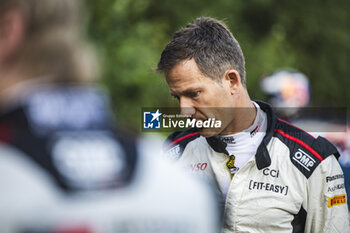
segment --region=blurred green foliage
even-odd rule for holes
[[[224,21],[240,43],[246,58],[247,86],[252,99],[265,99],[259,87],[260,78],[280,68],[294,68],[304,73],[309,77],[312,87],[312,106],[350,106],[350,97],[348,89],[350,88],[350,1],[346,0],[331,1],[327,0],[292,1],[284,0],[218,0],[214,1],[210,0],[101,0],[97,1],[87,0],[88,18],[88,35],[96,45],[104,63],[102,78],[102,84],[111,93],[114,109],[119,123],[130,127],[138,131],[141,127],[141,107],[176,106],[176,102],[170,97],[164,78],[154,71],[162,51],[174,32],[199,16],[211,16]]]

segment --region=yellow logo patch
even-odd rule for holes
[[[346,196],[345,194],[343,195],[337,195],[333,197],[329,198],[328,199],[328,208],[330,208],[336,205],[339,205],[346,204]]]
[[[234,168],[235,158],[235,156],[233,155],[231,155],[229,160],[226,164],[228,168]]]

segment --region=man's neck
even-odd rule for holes
[[[237,133],[242,131],[248,128],[253,124],[256,117],[257,111],[246,90],[244,89],[240,95],[237,99],[237,103],[236,106],[233,111],[233,118],[231,122],[227,128],[221,133],[219,134],[223,135],[227,135]]]

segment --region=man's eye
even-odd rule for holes
[[[200,91],[196,91],[188,93],[188,97],[193,98],[199,97],[198,96],[200,93]]]

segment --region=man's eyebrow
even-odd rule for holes
[[[183,91],[178,93],[170,92],[171,95],[175,97],[181,95],[185,95],[185,96],[189,94],[194,92],[199,91],[202,89],[198,87],[193,87],[195,88],[189,88]]]

